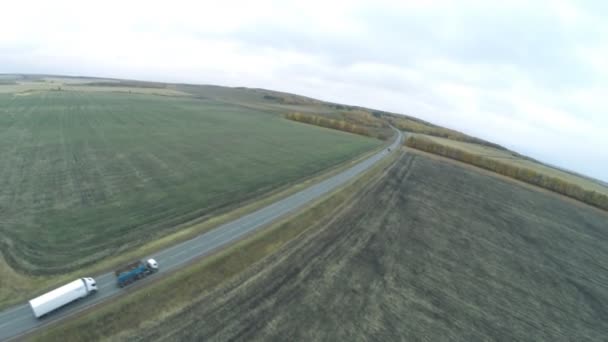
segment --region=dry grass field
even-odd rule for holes
[[[304,236],[225,287],[195,301],[187,309],[121,337],[125,340],[286,341],[415,341],[419,340],[436,341],[604,341],[608,333],[608,236],[607,217],[590,208],[574,206],[567,201],[449,163],[416,155],[406,155],[382,181],[368,188],[351,207],[318,232]]]
[[[193,94],[177,90],[174,85],[168,85],[160,87],[156,86],[134,86],[130,83],[116,80],[104,80],[104,82],[95,82],[91,79],[83,78],[63,78],[58,76],[54,77],[50,76],[46,77],[32,78],[23,79],[18,77],[8,78],[6,75],[4,79],[0,78],[0,94],[10,94],[14,96],[27,96],[43,92],[54,91],[93,92],[113,92],[118,93],[141,94],[178,97],[176,96],[191,97]]]

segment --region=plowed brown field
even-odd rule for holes
[[[605,340],[608,330],[608,218],[594,209],[577,206],[552,196],[442,161],[410,154],[404,156],[381,181],[370,186],[360,198],[325,227],[294,242],[290,246],[229,284],[160,323],[151,324],[127,338],[145,340],[335,341],[388,340],[469,341],[492,340],[562,341]]]

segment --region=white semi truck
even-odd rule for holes
[[[89,277],[90,278],[81,278],[44,294],[29,301],[29,303],[35,316],[39,318],[61,307],[78,299],[83,298],[97,291],[97,286],[95,280]]]

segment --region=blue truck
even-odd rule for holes
[[[123,287],[158,271],[158,263],[153,259],[149,259],[146,261],[137,261],[123,267],[115,271],[115,274],[117,278],[117,284],[119,287]]]

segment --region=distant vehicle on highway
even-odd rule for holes
[[[121,268],[115,271],[115,275],[117,276],[117,284],[119,287],[123,287],[158,271],[158,263],[153,259],[149,259],[146,261],[137,261]]]
[[[78,299],[83,298],[97,291],[97,286],[95,280],[89,277],[87,278],[82,278],[69,283],[35,298],[29,301],[29,304],[34,314],[38,319],[53,311]]]

